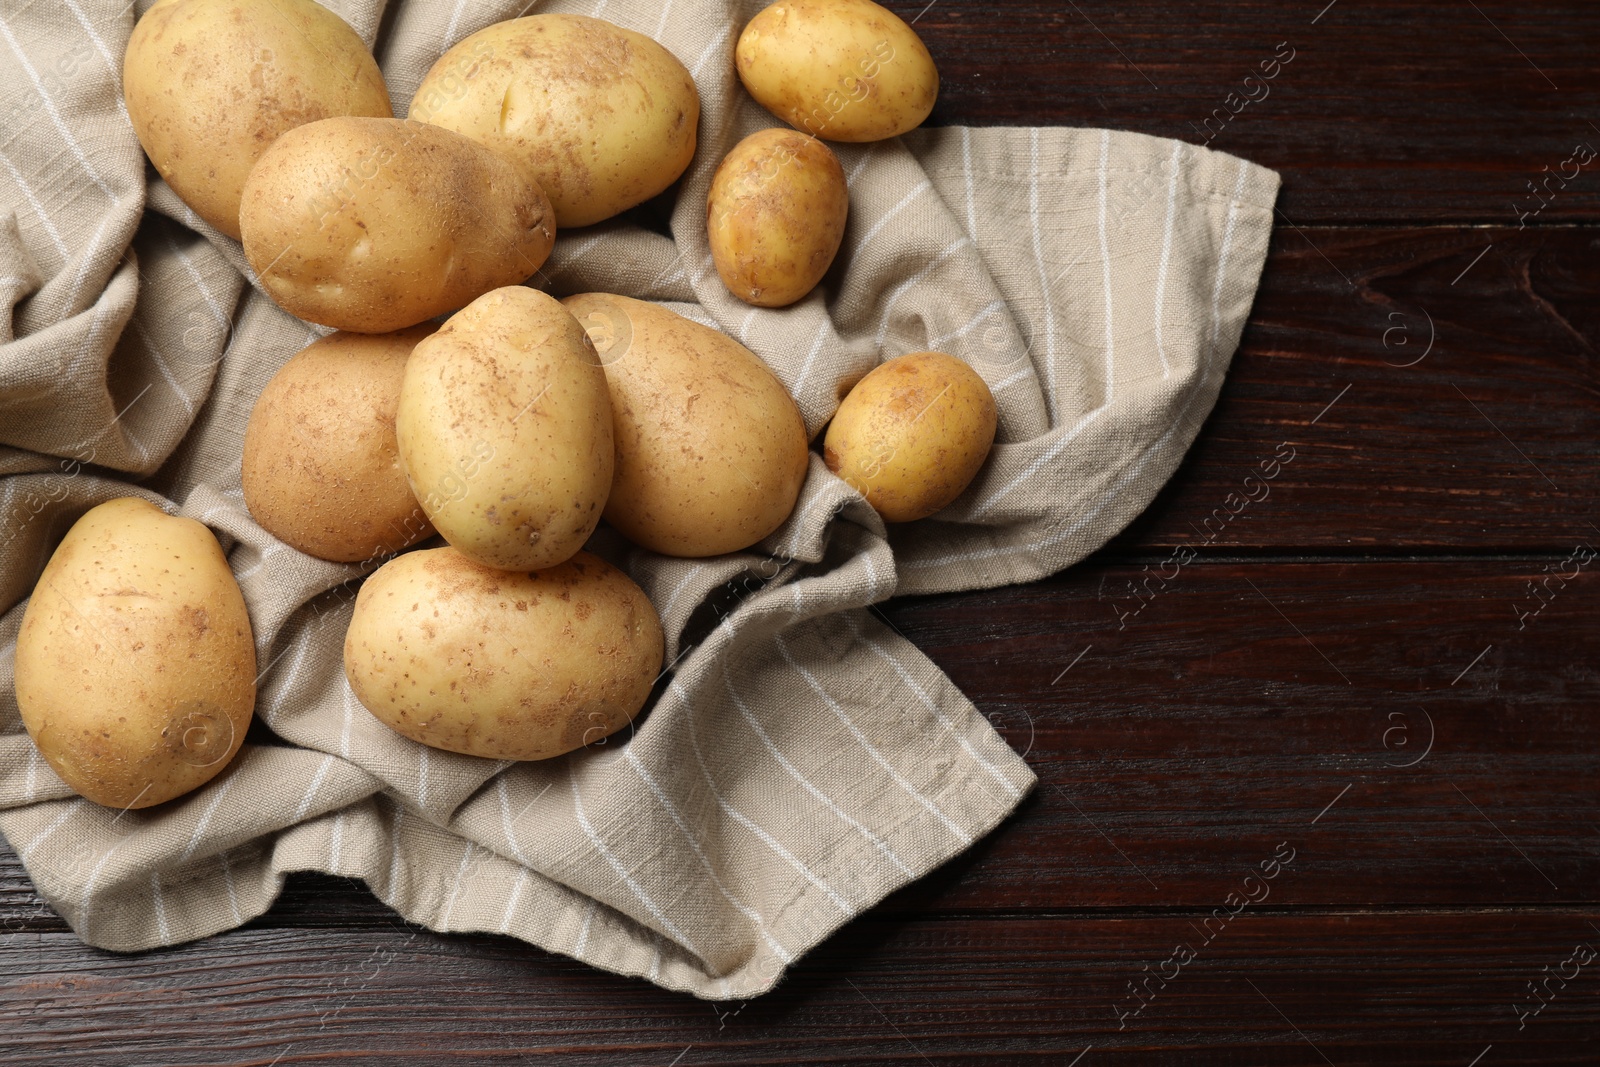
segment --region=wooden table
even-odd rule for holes
[[[1600,759],[1596,437],[1600,425],[1600,159],[1572,172],[1576,145],[1600,146],[1600,6],[1491,0],[1136,1],[892,2],[923,34],[945,77],[934,124],[1062,123],[1128,129],[1210,143],[1283,172],[1280,223],[1250,325],[1216,411],[1183,468],[1145,516],[1091,561],[1033,587],[893,602],[884,613],[950,674],[1035,768],[1042,785],[1009,822],[968,854],[841,931],[760,1001],[713,1006],[494,937],[440,936],[405,926],[357,884],[296,876],[269,916],[225,937],[128,959],[85,948],[37,898],[12,854],[0,852],[0,1060],[8,1065],[556,1062],[575,1065],[834,1064],[1590,1064],[1600,1061]],[[1232,515],[1229,493],[1286,444],[1294,455],[1264,497]],[[1267,86],[1243,80],[1283,49],[1295,56]],[[1162,566],[1180,545],[1197,549],[1186,567]]]

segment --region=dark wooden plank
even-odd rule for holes
[[[1425,549],[1566,552],[1582,537],[1600,537],[1592,503],[1600,493],[1600,363],[1600,240],[1592,231],[1278,229],[1255,308],[1216,409],[1182,467],[1148,511],[1112,544],[1112,553],[1159,552],[1177,544],[1210,550],[1360,552]]]
[[[1600,641],[1600,560],[1591,560],[1564,587],[1551,577],[1544,608],[1527,589],[1561,568],[1553,561],[1191,563],[1161,585],[1159,567],[1082,567],[1030,587],[894,602],[884,614],[934,659],[1034,766],[1044,785],[1009,823],[967,855],[891,900],[890,911],[908,915],[951,910],[1200,905],[1210,903],[1285,840],[1303,852],[1300,871],[1275,891],[1274,902],[1323,905],[1564,903],[1600,901],[1600,796],[1593,788],[1593,754],[1600,745],[1600,674],[1591,652]],[[301,888],[271,921],[291,925],[391,921],[360,889]],[[0,868],[0,917],[15,926],[52,930],[10,856]]]
[[[895,0],[888,5],[912,20],[941,67],[941,97],[931,120],[935,124],[1107,126],[1203,143],[1280,170],[1286,180],[1280,207],[1296,223],[1448,220],[1516,225],[1522,212],[1535,224],[1600,218],[1600,161],[1567,163],[1568,182],[1556,178],[1581,142],[1600,150],[1600,75],[1591,48],[1600,35],[1600,8],[1583,0],[1535,4],[1485,0],[1473,5],[1412,0],[1275,3],[1264,0],[1156,0],[1135,4],[1011,0],[1007,3]]]
[[[1422,1064],[1464,1067],[1488,1047],[1481,1065],[1593,1063],[1591,1039],[1600,1021],[1599,962],[1571,963],[1576,945],[1600,946],[1596,911],[1292,915],[1248,908],[1201,931],[1206,914],[906,922],[859,919],[803,962],[777,991],[754,1002],[713,1005],[608,974],[495,937],[442,937],[417,931],[250,931],[214,942],[129,959],[85,949],[66,935],[0,938],[0,1014],[25,1023],[0,1029],[0,1057],[11,1067],[78,1064],[245,1065],[336,1063],[558,1062],[569,1067],[866,1063],[920,1067],[965,1064],[1069,1064],[1088,1048],[1087,1064]],[[1550,982],[1547,1004],[1520,1029],[1514,1005],[1535,1006],[1526,985],[1564,966],[1570,979]],[[1160,970],[1172,977],[1140,1013],[1128,985]],[[1180,944],[1194,955],[1180,968],[1169,961]]]

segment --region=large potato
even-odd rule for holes
[[[354,694],[378,719],[408,738],[439,749],[496,759],[529,760],[554,757],[600,740],[630,722],[646,701],[663,660],[663,634],[656,612],[641,589],[619,570],[584,552],[559,566],[533,573],[510,573],[480,566],[449,547],[409,553],[382,566],[360,589],[344,646],[345,672]]]
[[[691,75],[671,53],[650,38],[596,18],[569,14],[542,14],[496,23],[460,41],[435,63],[417,90],[409,117],[437,124],[472,138],[526,166],[550,196],[560,227],[584,226],[612,216],[662,192],[684,172],[695,152],[700,101]]]
[[[15,687],[23,723],[50,767],[79,794],[111,808],[145,808],[187,793],[217,776],[244,742],[256,696],[253,635],[243,598],[214,535],[195,519],[171,517],[139,498],[120,498],[92,508],[74,524],[45,567],[25,612],[15,650]]]
[[[281,136],[259,160],[245,184],[240,216],[245,254],[264,288],[283,308],[303,319],[354,332],[383,333],[401,329],[460,307],[491,289],[522,282],[543,264],[555,240],[553,213],[543,191],[516,166],[475,142],[437,126],[397,119],[333,118],[299,127]]]
[[[162,177],[201,218],[229,236],[239,238],[241,192],[253,164],[282,133],[306,123],[335,116],[392,117],[390,100],[378,66],[357,33],[337,16],[312,0],[237,0],[227,5],[208,0],[159,0],[140,19],[129,39],[122,70],[126,108],[140,143]]]
[[[434,532],[412,493],[399,460],[395,423],[402,377],[412,348],[435,330],[431,323],[390,334],[368,335],[337,332],[313,343],[288,361],[261,392],[250,417],[243,441],[242,478],[245,501],[254,519],[278,539],[305,553],[332,561],[351,562],[392,554]]]
[[[784,307],[801,299],[819,283],[836,256],[845,231],[849,202],[846,178],[839,160],[823,142],[790,129],[761,130],[744,139],[722,162],[713,178],[708,197],[708,237],[716,268],[731,293],[750,304],[763,307]]]
[[[481,296],[413,350],[402,382],[396,429],[402,463],[416,497],[439,532],[463,554],[484,565],[512,570],[538,569],[559,564],[576,553],[597,526],[613,479],[613,422],[605,376],[583,328],[556,300],[535,290],[514,285]]]
[[[616,427],[616,472],[604,518],[635,543],[670,556],[701,557],[741,550],[769,535],[789,517],[804,482],[809,460],[804,422],[790,395],[761,360],[730,337],[648,302],[607,294],[585,294],[562,301],[586,328],[605,366]]]
[[[824,458],[828,467],[863,495],[887,522],[904,522],[926,517],[950,504],[976,476],[992,446],[997,424],[997,409],[986,383],[966,363],[941,352],[922,352],[899,357],[880,365],[859,382],[841,404],[826,432]]]
[[[898,136],[922,124],[933,108],[940,83],[932,58],[914,30],[892,12],[869,0],[779,0],[752,19],[738,41],[735,58],[738,74],[751,95],[777,117],[815,136],[842,142],[870,142]]]

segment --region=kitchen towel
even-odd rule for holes
[[[774,368],[817,435],[850,385],[887,357],[934,348],[966,360],[989,384],[1001,412],[996,448],[975,483],[936,518],[890,528],[816,457],[792,519],[751,551],[707,560],[670,559],[632,547],[603,527],[589,547],[631,573],[660,610],[669,667],[634,726],[558,760],[510,764],[431,750],[388,731],[356,702],[342,674],[342,638],[365,566],[329,564],[288,549],[252,521],[240,491],[241,434],[258,392],[288,357],[326,332],[290,317],[259,292],[236,243],[203,224],[147,166],[120,100],[121,53],[145,0],[70,0],[0,7],[0,299],[0,829],[46,899],[88,944],[130,952],[217,934],[267,911],[290,870],[358,877],[404,917],[438,931],[497,931],[598,966],[708,998],[748,998],[773,987],[787,966],[841,925],[990,832],[1034,785],[1034,775],[941,671],[870,609],[890,596],[976,589],[1035,580],[1083,559],[1143,510],[1175,469],[1213,405],[1252,303],[1270,235],[1278,175],[1226,154],[1139,134],[1080,128],[927,128],[878,145],[834,145],[850,182],[850,220],[841,255],[820,290],[788,310],[752,309],[728,295],[713,267],[705,233],[705,198],[716,163],[743,135],[778,123],[743,92],[732,66],[733,43],[760,0],[518,0],[331,0],[378,56],[399,115],[442,50],[485,25],[529,11],[594,14],[657,38],[693,72],[703,98],[698,155],[678,188],[625,218],[560,234],[553,257],[528,283],[558,295],[603,290],[656,301],[735,336]],[[75,797],[40,758],[21,726],[10,675],[25,600],[56,543],[89,506],[132,493],[209,524],[221,541],[250,608],[261,675],[255,729],[233,764],[200,791],[152,809],[116,812]]]

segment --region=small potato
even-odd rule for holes
[[[612,483],[614,464],[613,419],[604,372],[583,328],[556,300],[531,288],[511,286],[483,295],[415,347],[401,385],[396,429],[401,459],[412,490],[438,531],[461,553],[484,565],[512,571],[553,567],[576,553],[598,525]]]
[[[708,235],[717,271],[730,292],[746,302],[759,307],[784,307],[801,299],[819,283],[833,261],[843,239],[849,204],[844,170],[834,153],[816,138],[782,128],[759,131],[744,139],[722,162],[713,178],[708,198]]]
[[[609,218],[664,191],[685,171],[695,152],[700,102],[693,78],[678,59],[651,38],[594,17],[551,13],[497,22],[457,43],[432,66],[414,96],[409,117],[443,126],[480,142],[527,168],[549,195],[561,228],[583,226]]]
[[[939,80],[932,58],[914,30],[892,12],[870,0],[779,0],[752,18],[738,41],[735,55],[738,74],[751,95],[778,118],[814,136],[841,142],[871,142],[897,136],[917,127],[929,116],[937,97]]]
[[[311,0],[235,0],[227,5],[208,0],[159,0],[140,18],[130,37],[122,66],[126,109],[140,143],[162,177],[201,218],[230,237],[239,238],[242,188],[254,163],[281,134],[306,123],[337,116],[392,117],[391,104],[379,67],[358,34],[337,15]]]
[[[281,541],[307,554],[338,562],[364,561],[396,552],[432,534],[433,529],[412,494],[399,460],[395,423],[401,384],[410,350],[436,328],[428,324],[389,334],[368,335],[337,332],[313,343],[284,364],[262,392],[250,416],[243,443],[242,476],[245,501],[254,519]]]
[[[933,514],[955,500],[978,473],[992,446],[997,424],[997,409],[986,383],[966,363],[941,352],[922,352],[895,358],[874,369],[853,388],[836,413],[825,435],[825,462],[830,469],[863,495],[887,522],[908,522]]]
[[[24,614],[15,652],[15,691],[24,724],[48,765],[77,793],[108,808],[147,808],[188,792],[217,776],[242,745],[252,717],[255,694],[255,656],[251,627],[243,597],[212,531],[193,519],[169,516],[141,498],[119,498],[90,509],[70,529],[44,569]]]
[[[513,573],[482,567],[449,547],[410,553],[391,560],[370,577],[359,592],[344,646],[345,672],[354,694],[373,715],[402,735],[435,748],[493,759],[530,760],[551,758],[601,740],[630,722],[646,702],[665,655],[659,616],[641,589],[619,570],[585,552],[558,566],[533,573]]]
[[[545,262],[556,236],[551,207],[542,190],[516,166],[469,139],[434,125],[396,119],[332,118],[299,127],[281,136],[256,164],[245,185],[240,216],[245,254],[267,292],[286,310],[306,320],[354,332],[386,334],[466,305],[489,290],[523,281]]]
[[[702,557],[742,550],[774,532],[792,513],[810,463],[804,423],[792,397],[762,361],[732,338],[649,302],[607,294],[585,294],[562,301],[587,330],[604,363],[616,428],[616,473],[604,517],[631,541],[657,552],[680,557]]]

